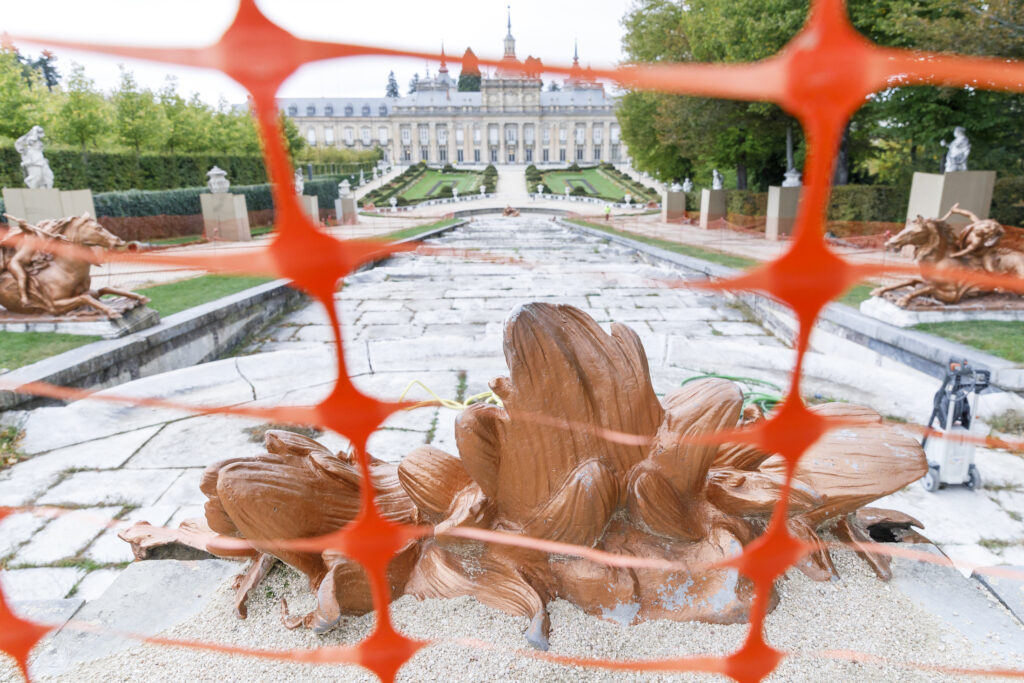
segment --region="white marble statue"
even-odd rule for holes
[[[544,186],[541,182],[536,185],[536,190],[538,195],[542,195],[544,192]]]
[[[683,186],[678,183],[677,181],[673,181],[669,188],[669,192],[678,192],[683,191]]]
[[[212,194],[218,194],[227,193],[231,183],[227,180],[227,172],[214,165],[207,174],[208,178],[208,188]]]
[[[339,198],[347,198],[351,196],[351,187],[349,182],[347,178],[344,178],[339,184],[338,188]]]
[[[961,126],[957,126],[954,130],[954,140],[948,144],[944,171],[946,172],[967,171],[967,161],[970,151],[970,144],[966,134],[965,128]],[[947,145],[946,141],[940,142],[943,146]]]
[[[719,190],[723,189],[724,179],[722,175],[717,169],[713,169],[712,176],[712,190]]]
[[[784,179],[782,182],[782,187],[798,187],[802,185],[802,181],[801,172],[794,168],[790,168],[784,175]]]
[[[296,169],[294,176],[294,185],[295,191],[297,195],[302,196],[304,189],[304,176],[302,170]]]
[[[54,183],[54,177],[48,162],[43,154],[43,140],[45,136],[42,126],[34,125],[29,132],[17,139],[15,143],[15,149],[21,156],[21,165],[25,175],[25,184],[29,189],[52,188]]]
[[[690,178],[686,176],[682,184],[682,191],[688,193],[693,191],[693,184]]]
[[[363,169],[360,169],[359,180],[359,181],[358,185],[361,186],[365,184],[365,178]]]

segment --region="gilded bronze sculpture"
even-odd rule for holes
[[[62,315],[86,306],[109,318],[120,318],[121,313],[101,301],[99,297],[110,294],[123,297],[143,304],[149,301],[147,297],[128,291],[110,287],[91,290],[90,262],[80,257],[60,252],[52,253],[39,249],[36,242],[41,241],[65,242],[72,245],[110,249],[126,245],[123,240],[106,230],[87,213],[81,216],[41,221],[38,226],[11,216],[6,217],[17,226],[0,239],[0,306],[13,313]],[[26,235],[33,239],[21,239]]]
[[[734,623],[747,620],[754,589],[735,569],[708,566],[738,554],[763,529],[786,482],[783,458],[748,446],[694,442],[694,438],[766,419],[757,407],[746,406],[736,383],[709,377],[687,383],[659,401],[652,388],[646,356],[637,333],[616,322],[608,334],[584,312],[570,306],[534,303],[521,306],[505,321],[504,350],[510,374],[489,383],[502,405],[473,404],[455,421],[459,458],[431,446],[417,447],[396,466],[371,458],[370,473],[378,506],[386,517],[400,523],[433,525],[435,534],[409,543],[388,566],[392,597],[444,598],[469,595],[490,606],[531,619],[526,639],[537,648],[547,648],[547,602],[562,597],[594,616],[626,623],[662,619]],[[247,539],[258,552],[276,557],[306,574],[318,599],[315,611],[287,623],[326,631],[344,616],[369,612],[373,607],[362,567],[336,552],[297,552],[271,540],[326,535],[353,520],[359,511],[360,472],[351,454],[334,454],[315,441],[286,431],[267,431],[265,455],[223,461],[208,468],[203,479],[208,530],[161,530],[140,524],[121,534],[141,556],[160,543],[177,542],[217,551],[216,535]],[[841,539],[865,540],[869,523],[908,528],[919,523],[901,514],[861,507],[923,476],[928,466],[915,439],[887,425],[870,409],[835,402],[813,408],[820,414],[851,419],[850,425],[826,434],[801,459],[791,494],[789,528],[799,537],[815,544],[816,551],[799,567],[815,579],[825,580],[836,574],[819,532],[828,527]],[[619,554],[669,560],[691,568],[668,570],[611,567],[580,558],[467,539],[444,533],[458,527],[480,528],[580,545]],[[266,570],[266,559],[255,563],[239,589],[248,591]],[[862,552],[880,577],[888,578],[887,557]],[[630,442],[605,438],[607,430],[644,437]]]
[[[954,205],[944,217],[928,219],[918,216],[899,233],[886,241],[886,248],[899,249],[906,246],[913,247],[915,261],[935,267],[973,269],[993,274],[1006,274],[1024,278],[1024,253],[1011,249],[998,247],[998,243],[1005,233],[1003,226],[991,219],[981,219],[973,213]],[[886,293],[907,287],[917,287],[895,301],[897,306],[906,307],[916,298],[927,295],[945,304],[958,304],[965,298],[985,295],[992,291],[972,283],[939,278],[923,275],[873,290],[871,296],[881,296]],[[967,217],[971,222],[958,234],[946,219],[954,213]]]

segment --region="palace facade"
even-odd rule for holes
[[[385,157],[395,163],[512,164],[623,161],[627,155],[615,114],[615,100],[579,66],[578,54],[574,51],[573,70],[559,91],[543,91],[541,78],[524,75],[522,64],[516,57],[510,19],[501,67],[482,75],[480,92],[459,92],[443,57],[437,75],[420,80],[416,92],[401,98],[280,98],[277,104],[297,125],[310,146],[358,149],[383,148]]]

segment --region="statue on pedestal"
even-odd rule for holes
[[[681,188],[683,192],[688,193],[693,192],[693,184],[690,178],[686,177],[683,182]]]
[[[108,287],[97,290],[90,290],[92,263],[80,257],[59,252],[53,253],[40,249],[38,242],[63,242],[74,245],[107,249],[124,246],[125,242],[105,229],[88,214],[82,216],[42,221],[37,226],[7,214],[7,218],[18,228],[9,232],[0,239],[0,304],[9,312],[24,314],[64,315],[83,307],[89,307],[111,319],[121,318],[121,313],[100,300],[101,296],[109,294],[144,303],[150,301],[147,297],[129,291]]]
[[[948,143],[948,147],[945,159],[945,166],[944,171],[947,173],[967,170],[967,162],[971,147],[968,139],[966,135],[965,128],[961,126],[957,126],[954,130],[954,138],[952,142]],[[941,145],[947,146],[946,141],[942,140]]]
[[[715,168],[712,173],[712,190],[723,190],[724,179],[721,173]]]
[[[43,154],[43,144],[44,132],[42,126],[34,125],[29,132],[19,138],[15,142],[15,149],[21,156],[21,165],[25,175],[25,184],[29,189],[53,188],[54,182],[54,177],[47,160]]]
[[[297,195],[302,196],[304,191],[304,174],[300,169],[296,169],[294,173],[294,183],[295,191]]]
[[[683,186],[678,183],[679,182],[674,180],[672,184],[670,185],[669,190],[671,192],[678,192],[683,191]]]
[[[1005,231],[1002,225],[991,219],[981,219],[973,213],[955,205],[941,218],[926,219],[919,215],[898,234],[886,242],[886,248],[899,249],[905,246],[913,246],[915,261],[934,267],[973,269],[994,274],[1006,274],[1024,278],[1024,252],[997,246]],[[894,302],[897,306],[906,307],[915,299],[922,296],[929,296],[945,304],[958,304],[964,298],[984,295],[992,291],[972,283],[946,280],[923,274],[919,277],[872,290],[872,296],[879,296],[906,287],[915,288]],[[965,216],[971,221],[958,236],[947,220],[953,213]]]

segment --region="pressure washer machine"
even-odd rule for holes
[[[990,370],[975,369],[965,360],[949,359],[943,381],[933,400],[933,410],[926,426],[930,428],[937,422],[942,435],[926,435],[922,441],[929,467],[928,473],[921,480],[926,491],[933,492],[948,485],[964,485],[971,489],[981,488],[981,476],[974,462],[975,444],[964,441],[962,437],[970,434],[972,420],[976,413],[980,393],[989,387]]]

